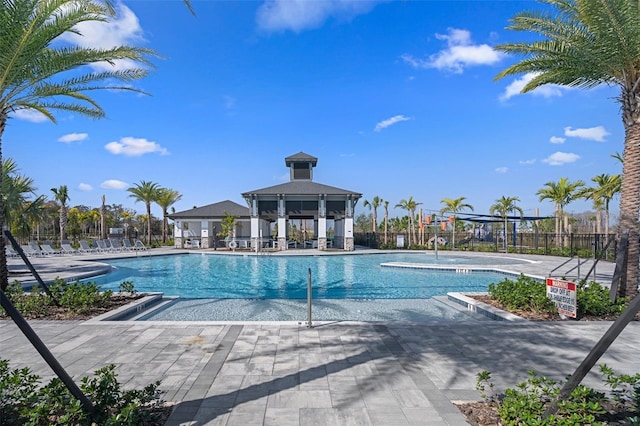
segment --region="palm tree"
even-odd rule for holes
[[[383,205],[385,213],[384,216],[384,237],[385,245],[389,244],[388,243],[388,220],[389,222],[388,213],[389,201],[384,201]]]
[[[564,208],[571,202],[584,196],[584,183],[581,179],[571,183],[567,178],[560,178],[558,182],[549,182],[545,183],[545,188],[540,189],[536,193],[541,201],[549,199],[555,203],[556,239],[556,246],[560,247],[561,235],[563,231]]]
[[[604,173],[590,179],[598,186],[587,188],[584,192],[584,197],[591,200],[600,207],[596,212],[596,214],[604,210],[604,232],[607,236],[609,233],[609,206],[611,199],[619,193],[622,182],[622,177],[619,175],[611,175]],[[602,220],[599,216],[596,220],[599,226]],[[599,233],[603,231],[599,229],[595,232]]]
[[[165,188],[161,188],[158,192],[155,202],[161,207],[163,214],[162,243],[166,243],[167,239],[168,229],[168,208],[177,202],[182,199],[182,195],[177,191],[170,189]]]
[[[452,246],[455,250],[455,215],[459,212],[465,209],[474,210],[473,206],[467,203],[463,203],[466,197],[460,197],[456,199],[445,198],[440,201],[446,206],[440,210],[440,214],[442,215],[447,212],[451,212],[454,217],[452,237]]]
[[[383,199],[375,195],[370,203],[367,199],[363,203],[364,208],[365,207],[369,207],[369,209],[373,211],[372,222],[372,232],[375,233],[377,232],[377,208],[381,206],[383,203]]]
[[[17,165],[13,159],[9,158],[2,162],[2,205],[5,222],[16,235],[24,237],[29,237],[34,223],[38,222],[43,216],[43,206],[46,201],[46,197],[43,194],[30,201],[30,194],[35,195],[36,188],[33,179],[19,174]]]
[[[394,207],[399,207],[408,211],[409,213],[409,246],[416,244],[417,240],[417,236],[415,227],[414,223],[415,215],[415,210],[417,206],[422,204],[415,201],[412,196],[409,196],[407,200],[403,199]]]
[[[505,251],[507,250],[508,230],[508,213],[515,212],[519,212],[522,218],[523,210],[518,206],[515,203],[520,201],[518,197],[507,197],[503,196],[499,199],[490,207],[490,214],[495,215],[496,213],[500,215],[504,221],[504,247]]]
[[[569,2],[562,0],[545,0],[548,5],[543,12],[521,12],[515,16],[509,29],[536,33],[535,41],[511,43],[497,46],[499,50],[513,54],[526,55],[523,60],[510,66],[499,74],[496,79],[524,73],[535,73],[533,78],[523,87],[522,92],[528,92],[546,84],[555,84],[583,88],[591,88],[603,84],[618,86],[620,93],[618,97],[625,133],[620,206],[619,239],[627,231],[629,240],[624,278],[620,286],[620,295],[631,297],[637,295],[640,257],[640,238],[638,224],[640,209],[640,120],[640,85],[638,79],[640,67],[640,4],[635,0],[576,0]]]
[[[77,27],[82,23],[109,20],[115,12],[109,5],[95,0],[54,0],[45,2],[38,0],[18,0],[0,2],[0,161],[1,157],[1,142],[10,112],[22,111],[38,112],[55,123],[54,113],[58,111],[73,112],[93,118],[102,118],[105,114],[97,101],[89,95],[97,90],[123,90],[144,93],[131,85],[131,81],[140,79],[148,75],[148,69],[143,65],[150,65],[149,58],[156,53],[149,49],[127,46],[108,48],[70,46],[60,41],[63,34],[78,33]],[[5,290],[8,284],[4,238],[0,238],[0,289]],[[87,65],[98,64],[113,64],[113,68],[96,72]],[[115,66],[120,59],[142,66],[123,69]],[[0,215],[0,230],[5,221]]]
[[[60,237],[61,243],[67,239],[67,235],[66,231],[68,218],[67,203],[70,199],[68,195],[68,189],[66,185],[63,185],[58,188],[51,188],[51,190],[54,194],[54,198],[59,204],[59,217]]]
[[[151,243],[151,203],[157,200],[161,187],[156,183],[142,180],[139,184],[134,184],[134,186],[127,189],[130,193],[129,197],[135,198],[135,202],[144,202],[146,207],[147,225],[147,244],[150,245]]]

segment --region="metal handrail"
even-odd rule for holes
[[[574,256],[571,256],[570,258],[555,268],[549,272],[548,276],[551,277],[553,273],[554,272],[568,263],[573,261],[574,260]]]

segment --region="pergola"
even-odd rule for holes
[[[256,244],[260,244],[265,236],[275,234],[275,246],[280,250],[296,247],[300,244],[322,250],[332,247],[350,251],[354,250],[353,225],[355,204],[363,195],[356,192],[313,182],[313,170],[317,164],[317,158],[302,152],[285,158],[285,164],[290,170],[290,181],[286,183],[245,192],[241,195],[246,201],[249,207],[252,247],[256,249]],[[293,239],[292,230],[298,232],[297,239]],[[313,224],[307,228],[306,223]]]

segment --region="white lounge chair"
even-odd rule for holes
[[[41,248],[42,252],[46,255],[60,255],[61,253],[61,251],[56,249],[52,247],[52,245],[45,243],[44,242],[41,246]]]
[[[74,255],[79,253],[79,251],[71,246],[71,244],[67,242],[68,243],[61,243],[61,251],[63,254]]]
[[[137,239],[135,240],[134,249],[137,250],[141,250],[146,251],[147,249],[147,247],[143,244],[141,240]]]
[[[119,239],[111,238],[107,241],[110,243],[110,248],[112,252],[122,252],[123,247]]]
[[[18,254],[11,246],[7,245],[5,247],[6,257],[9,258],[18,258],[19,256]]]
[[[20,246],[23,251],[27,256],[32,257],[38,257],[43,256],[42,252],[40,250],[36,251],[33,247],[30,246],[25,244]]]
[[[39,245],[36,241],[29,241],[28,246],[36,253],[38,253],[38,255],[43,256],[47,255],[47,253],[42,250]]]
[[[134,248],[129,239],[130,238],[124,238],[123,241],[123,245],[122,249],[125,251],[133,251],[134,249]]]
[[[295,240],[288,240],[287,243],[287,248],[297,248],[297,241]]]
[[[80,247],[78,250],[80,253],[89,254],[97,252],[97,248],[93,247],[90,247],[89,242],[85,240],[81,240],[79,241]]]

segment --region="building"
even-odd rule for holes
[[[363,194],[318,183],[313,181],[313,170],[317,164],[317,158],[301,152],[285,158],[285,164],[290,170],[290,182],[246,192],[242,194],[249,208],[227,201],[170,215],[176,222],[174,235],[177,247],[184,247],[185,239],[194,240],[200,239],[200,246],[204,248],[213,247],[215,235],[221,228],[222,219],[227,215],[237,216],[237,224],[233,239],[236,247],[250,246],[254,250],[269,247],[279,250],[286,250],[290,248],[315,248],[322,250],[333,248],[349,251],[354,250],[353,227],[355,206]]]

